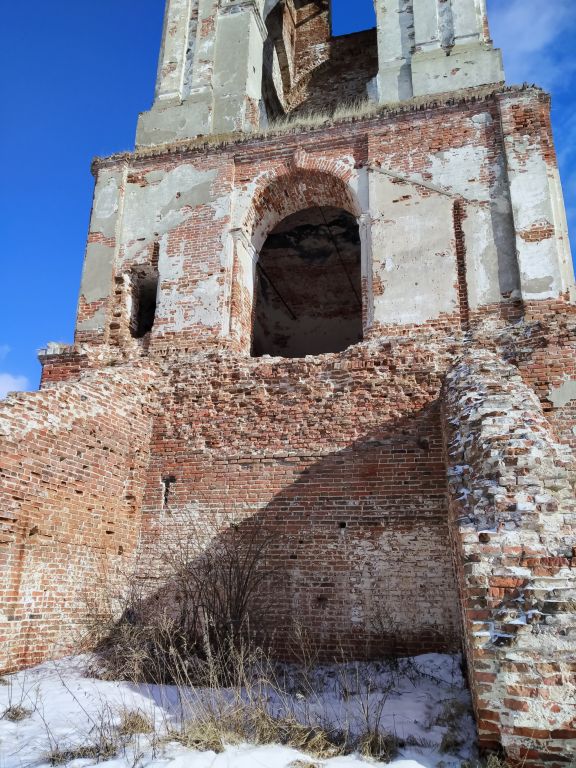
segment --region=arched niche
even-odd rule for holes
[[[323,161],[323,170],[312,167],[295,167],[268,180],[249,199],[240,197],[236,207],[238,222],[232,230],[233,252],[232,276],[230,294],[230,334],[233,345],[246,354],[272,354],[259,346],[258,337],[258,291],[265,283],[281,279],[273,273],[267,280],[262,269],[282,249],[273,247],[292,240],[292,246],[282,252],[285,263],[291,258],[302,268],[309,267],[310,284],[306,286],[306,298],[298,299],[298,303],[318,298],[323,290],[334,293],[335,283],[340,284],[340,293],[346,292],[346,300],[340,310],[341,317],[355,315],[354,331],[348,326],[344,341],[324,349],[309,347],[304,353],[315,354],[343,349],[361,339],[372,322],[370,216],[362,211],[350,179],[353,175],[350,171]],[[284,355],[278,347],[273,351],[280,356],[299,356],[303,352],[292,347],[284,350]],[[320,276],[320,282],[315,292],[313,272]],[[333,311],[337,314],[339,310],[330,299]]]

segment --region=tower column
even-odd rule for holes
[[[176,102],[182,99],[185,64],[188,45],[188,32],[192,0],[167,0],[155,93],[155,102]]]
[[[415,50],[431,50],[440,48],[439,16],[438,11],[438,6],[436,0],[414,0],[413,3],[415,38]]]
[[[453,3],[453,19],[454,41],[456,45],[471,42],[477,42],[481,40],[483,28],[481,16],[478,6],[477,0],[459,0],[459,2]]]
[[[375,0],[375,8],[377,17],[379,69],[377,80],[378,99],[382,102],[396,102],[413,97],[410,70],[410,62],[412,43],[411,30],[413,22],[412,4],[407,0]]]
[[[493,48],[486,34],[487,27],[484,0],[451,0],[450,4],[442,0],[414,0],[414,20],[416,33],[415,52],[411,61],[413,96],[422,96],[449,92],[477,86],[502,83],[505,79],[500,51]]]
[[[253,130],[259,128],[263,51],[267,32],[262,19],[263,0],[167,0],[163,43],[161,51],[155,102],[151,110],[140,116],[137,134],[137,146],[152,145],[209,134]]]
[[[216,28],[219,0],[199,0],[197,32],[193,57],[192,76],[192,88],[199,88],[203,86],[210,86],[213,70],[216,39],[214,32]]]
[[[214,109],[212,131],[217,134],[238,131],[250,131],[258,128],[260,119],[260,102],[262,94],[262,71],[264,43],[267,33],[261,15],[259,5],[255,0],[228,0],[218,13],[212,82],[214,93]]]

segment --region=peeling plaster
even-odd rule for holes
[[[94,208],[95,213],[98,218],[107,218],[113,215],[118,209],[118,185],[115,178],[111,178],[95,195]]]
[[[109,295],[114,253],[114,249],[104,244],[98,243],[90,243],[87,247],[82,279],[81,295],[85,298],[86,302],[91,303],[105,298]]]
[[[461,195],[469,200],[488,201],[489,197],[485,182],[479,177],[488,164],[488,148],[484,146],[474,146],[468,145],[439,152],[431,155],[428,169],[434,183],[453,193]]]
[[[194,321],[202,325],[210,327],[217,326],[221,321],[218,305],[218,301],[220,288],[218,275],[212,275],[204,281],[200,282],[193,291],[192,298],[194,301]]]
[[[217,173],[216,168],[201,172],[191,165],[182,165],[165,174],[159,179],[159,172],[155,171],[146,175],[147,186],[143,187],[135,184],[128,185],[126,195],[123,238],[125,242],[133,242],[126,249],[125,258],[131,259],[151,242],[154,236],[161,236],[176,228],[189,218],[197,206],[210,203],[210,190]]]
[[[550,389],[549,398],[555,408],[560,408],[565,406],[572,401],[576,399],[576,379],[566,378],[561,385]]]
[[[104,328],[106,319],[106,312],[104,307],[100,307],[93,315],[77,322],[77,330],[86,332],[89,331],[99,331]]]
[[[168,235],[165,235],[160,242],[159,272],[161,283],[161,297],[157,310],[157,317],[165,321],[163,329],[177,332],[196,324],[212,327],[218,326],[222,320],[219,308],[219,301],[221,288],[218,274],[211,275],[207,278],[198,282],[190,295],[184,295],[179,284],[185,273],[185,244],[181,242],[179,254],[168,255],[166,251]]]
[[[99,233],[109,238],[113,237],[115,233],[117,215],[119,208],[119,187],[117,178],[112,177],[103,183],[98,183],[95,189],[93,211],[90,226],[91,233]]]

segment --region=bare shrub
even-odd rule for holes
[[[230,667],[231,659],[238,659],[235,654],[230,655],[230,647],[263,641],[252,628],[260,625],[258,608],[262,608],[262,582],[271,578],[265,566],[270,537],[265,534],[261,525],[250,523],[239,524],[230,518],[223,522],[199,522],[195,515],[182,514],[170,520],[161,541],[154,543],[154,552],[144,552],[134,571],[127,579],[120,619],[116,621],[110,616],[105,635],[98,644],[99,675],[108,679],[126,679],[159,683],[175,683],[184,676],[187,682],[206,684],[215,670],[221,675],[220,684],[230,685],[236,671]]]
[[[154,739],[169,739],[192,749],[222,752],[227,745],[241,743],[286,745],[321,760],[355,752],[384,763],[393,759],[401,743],[385,728],[384,713],[388,698],[407,676],[413,683],[422,674],[412,659],[397,659],[393,653],[373,664],[341,663],[331,676],[320,666],[318,649],[305,628],[297,623],[290,629],[293,664],[274,663],[263,635],[252,629],[260,625],[263,592],[270,594],[270,574],[266,566],[270,540],[262,526],[249,522],[239,524],[230,518],[209,523],[193,514],[179,514],[163,522],[161,535],[144,552],[115,601],[121,608],[119,620],[113,620],[113,610],[97,653],[99,677],[174,685],[179,707],[164,722],[163,735],[153,734]],[[125,712],[115,726],[116,739],[149,732],[150,723],[137,712]],[[373,636],[382,638],[381,648],[390,648],[389,637],[401,632],[391,616],[384,609],[374,617]],[[347,702],[346,713],[329,718],[323,696],[327,683]],[[455,722],[459,713],[446,711],[446,719]]]
[[[382,721],[385,707],[389,697],[398,684],[397,670],[392,667],[386,670],[387,674],[378,680],[377,672],[381,670],[381,665],[372,665],[353,663],[342,667],[340,671],[340,687],[343,697],[349,701],[351,709],[360,725],[360,734],[355,738],[356,747],[361,754],[384,761],[391,759],[396,754],[398,743],[395,737],[384,730]]]
[[[28,676],[25,670],[19,678],[14,675],[4,678],[2,684],[8,688],[7,695],[7,706],[0,716],[0,720],[3,719],[13,722],[19,722],[28,718],[36,711],[37,707],[38,692],[36,684],[28,680]]]

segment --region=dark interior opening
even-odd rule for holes
[[[294,358],[341,351],[362,340],[361,259],[361,250],[358,224],[351,214],[341,209],[332,207],[314,207],[296,213],[283,220],[270,234],[261,250],[256,270],[255,300],[252,351],[254,357],[266,355]]]
[[[133,338],[142,338],[148,334],[153,328],[155,318],[157,301],[158,279],[157,274],[139,273],[132,274],[132,310],[130,326],[130,333]]]

